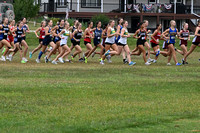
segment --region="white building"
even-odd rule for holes
[[[41,3],[40,14],[47,14],[51,16],[57,17],[66,16],[66,8],[70,9],[69,10],[69,17],[78,19],[83,21],[87,21],[94,15],[101,13],[107,14],[110,18],[118,19],[117,18],[121,17],[129,21],[129,29],[132,33],[135,31],[138,23],[143,20],[149,20],[150,23],[149,28],[155,29],[156,24],[161,23],[163,24],[163,29],[169,26],[169,21],[173,19],[177,20],[177,28],[181,28],[182,23],[186,21],[190,24],[190,29],[194,31],[195,23],[195,19],[199,19],[197,14],[200,14],[200,4],[199,0],[35,0],[39,3]]]

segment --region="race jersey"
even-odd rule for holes
[[[115,36],[111,36],[113,37],[107,37],[105,43],[107,43],[114,44],[115,42]],[[111,29],[110,35],[114,35],[115,34],[115,30],[116,29],[112,28]]]
[[[2,25],[3,27],[3,31],[4,31],[6,32],[2,34],[4,34],[3,39],[7,40],[8,36],[9,29],[8,25]]]
[[[42,26],[42,30],[41,28],[40,33],[39,39],[44,39],[45,37],[45,30]]]
[[[176,27],[173,31],[170,27],[169,30],[170,39],[168,40],[168,44],[175,44],[176,41],[175,41],[177,33],[177,31]]]
[[[82,31],[77,31],[79,32],[75,33],[74,38],[79,41],[77,42],[80,42],[80,40],[82,37]]]
[[[120,38],[120,35],[118,35],[118,37],[116,39],[116,43],[118,43]],[[120,26],[120,32],[119,32],[120,34],[123,27],[122,25],[117,25]]]
[[[101,27],[99,31],[97,27],[94,32],[94,42],[100,42],[102,34],[102,30]]]
[[[126,45],[127,43],[127,37],[120,37],[119,42],[120,43]],[[126,27],[124,34],[124,35],[128,35],[128,31]]]
[[[19,27],[17,27],[17,31],[15,33],[16,35],[14,39],[15,43],[17,42],[21,42],[23,37],[21,36],[25,33],[24,32],[23,28],[19,29]]]
[[[91,38],[90,37],[86,37],[84,40],[84,41],[89,42],[91,42]],[[87,31],[86,35],[88,36],[93,34],[93,30],[92,32],[91,30],[89,34]]]
[[[180,36],[182,38],[184,38],[180,40],[180,44],[187,44],[188,39],[189,35],[189,30],[184,31],[183,29],[182,32]]]
[[[142,41],[146,41],[146,39],[147,35],[146,30],[141,30],[141,28],[138,34],[138,38],[139,36],[141,37],[137,40]]]
[[[153,36],[155,38],[155,40],[153,39],[150,41],[151,43],[158,44],[156,41],[158,41],[158,43],[161,37],[161,33],[160,32],[157,32],[157,34],[155,36]],[[155,41],[156,40],[156,41]]]
[[[65,29],[64,30],[65,32],[60,36],[62,37],[61,40],[60,44],[61,46],[67,44],[67,41],[70,35],[70,31]]]
[[[195,36],[193,40],[193,43],[200,43],[200,36]],[[199,29],[198,34],[200,34],[200,30]],[[200,27],[199,26],[199,28],[200,28]]]

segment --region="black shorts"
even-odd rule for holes
[[[21,40],[26,40],[26,36],[25,36],[21,38],[23,39]]]
[[[175,43],[166,43],[167,47],[168,46],[171,44],[173,44],[174,47]]]
[[[51,41],[52,43],[52,39],[49,37],[47,37],[43,39],[43,45],[48,46],[50,43]]]
[[[80,45],[80,41],[78,42],[74,40],[72,40],[72,43],[74,47],[77,45],[81,46]]]
[[[187,47],[187,44],[179,44],[179,46],[184,45]]]
[[[137,40],[137,47],[139,45],[143,45],[144,47],[144,45],[146,41],[147,40]]]
[[[152,48],[158,46],[160,44],[152,43],[151,44]]]
[[[111,46],[116,43],[111,43],[105,42],[105,45],[111,45]]]
[[[193,42],[191,43],[197,46],[200,44],[200,42]]]
[[[91,44],[91,42],[84,41],[84,44],[87,45],[88,43]]]
[[[18,43],[21,44],[22,40],[22,38],[14,38],[14,44]]]
[[[53,42],[56,43],[61,40],[59,37],[54,37]]]
[[[39,45],[42,41],[43,42],[44,39],[39,39]]]
[[[128,44],[123,44],[119,42],[119,43],[116,44],[119,46],[123,46],[123,47],[127,45]]]
[[[100,40],[94,39],[94,46],[98,46],[100,44]]]

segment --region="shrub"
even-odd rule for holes
[[[97,22],[100,21],[102,22],[102,25],[104,25],[108,23],[110,19],[109,18],[109,17],[104,14],[99,14],[94,16],[93,16],[91,20],[92,22],[93,20],[95,26]]]

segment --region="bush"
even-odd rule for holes
[[[39,5],[35,5],[34,2],[34,0],[15,0],[13,5],[14,7],[15,16],[15,20],[18,21],[23,17],[27,18],[28,19],[34,18],[36,15],[37,17],[37,15],[39,11]]]
[[[109,18],[109,17],[104,14],[99,14],[94,16],[93,16],[91,20],[91,21],[95,23],[94,24],[95,26],[97,22],[100,21],[102,22],[102,25],[104,25],[108,23],[110,19]]]

